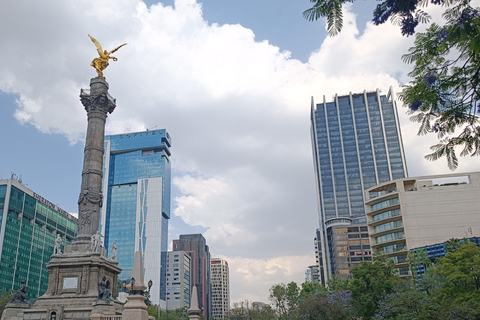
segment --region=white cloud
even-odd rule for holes
[[[80,88],[88,88],[88,79],[96,75],[89,62],[96,56],[95,47],[86,34],[91,34],[109,51],[124,42],[129,44],[116,52],[117,62],[111,62],[105,73],[112,94],[117,100],[117,108],[107,121],[107,133],[116,133],[156,127],[167,129],[172,137],[173,168],[177,174],[173,182],[181,192],[172,205],[175,214],[191,225],[203,227],[212,255],[227,257],[231,268],[232,299],[236,301],[245,299],[266,301],[269,286],[278,282],[302,281],[305,267],[314,263],[313,236],[318,224],[309,129],[311,95],[318,102],[333,95],[379,88],[386,92],[391,85],[398,91],[399,83],[407,80],[405,73],[410,69],[399,60],[413,40],[401,36],[397,27],[368,25],[364,33],[359,35],[351,14],[345,13],[346,27],[340,36],[326,39],[306,64],[290,58],[290,54],[266,42],[256,42],[254,32],[239,25],[209,25],[202,17],[201,5],[193,0],[177,0],[174,8],[159,4],[148,8],[139,0],[103,1],[93,6],[91,1],[68,0],[60,2],[45,1],[40,4],[27,1],[1,2],[0,7],[0,29],[15,31],[5,35],[0,53],[0,90],[19,94],[16,118],[22,123],[35,125],[40,132],[64,134],[71,142],[82,141],[86,127],[86,116],[78,97]],[[416,137],[416,125],[409,123],[400,107],[405,146],[410,172],[418,175],[449,171],[443,162],[432,163],[422,159],[433,139]],[[478,164],[463,159],[459,171],[478,170]],[[37,23],[19,16],[35,16]],[[183,232],[172,225],[177,234]]]

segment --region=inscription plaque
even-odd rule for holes
[[[67,277],[63,278],[63,289],[76,289],[78,286],[78,277]]]

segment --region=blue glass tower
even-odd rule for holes
[[[342,257],[346,274],[354,259],[348,256],[353,254],[349,250],[353,238],[364,238],[365,234],[353,235],[340,235],[350,230],[366,230],[366,224],[364,204],[364,190],[382,182],[407,177],[407,171],[396,106],[391,87],[387,95],[380,95],[379,90],[341,96],[335,95],[333,101],[320,103],[315,106],[312,97],[311,116],[311,135],[318,200],[320,228],[317,238],[320,261],[320,269],[324,271],[324,276],[327,280],[332,274],[343,271],[338,266],[338,257]],[[355,240],[355,247],[359,250],[370,250],[369,245],[365,244],[366,239]],[[359,228],[339,227],[354,224],[365,226]],[[344,254],[338,251],[345,250]]]
[[[166,264],[168,245],[168,222],[170,218],[171,174],[170,154],[171,140],[165,129],[105,136],[104,174],[103,183],[104,204],[102,208],[101,227],[102,233],[105,237],[105,248],[110,249],[115,242],[118,248],[117,259],[122,272],[119,277],[120,281],[129,280],[131,275],[135,251],[141,251],[143,255],[144,276],[145,281],[152,280],[153,284],[150,293],[152,303],[157,304],[166,299]]]

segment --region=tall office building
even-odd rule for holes
[[[365,206],[367,211],[368,225],[372,248],[383,252],[395,262],[401,276],[409,276],[409,263],[406,257],[409,251],[419,248],[424,248],[445,242],[452,238],[470,238],[480,236],[480,172],[470,173],[449,174],[399,179],[374,186],[366,191],[366,197]]]
[[[223,259],[216,258],[211,260],[211,267],[212,279],[211,283],[212,299],[212,318],[220,320],[228,318],[229,314],[230,299],[229,280],[229,269],[227,261]]]
[[[166,308],[169,310],[173,310],[181,308],[187,310],[190,306],[191,278],[191,258],[190,253],[183,251],[169,251],[167,255],[167,289]]]
[[[76,218],[49,201],[32,191],[15,179],[0,180],[0,292],[6,292],[18,289],[22,280],[28,289],[27,299],[37,298],[46,292],[48,285],[48,270],[45,265],[50,259],[54,249],[56,235],[60,234],[63,241],[61,248],[72,241],[76,234]]]
[[[165,129],[105,136],[105,145],[103,185],[104,203],[102,210],[101,225],[102,233],[105,237],[105,247],[110,250],[115,242],[118,248],[117,260],[122,271],[119,277],[120,281],[131,279],[134,254],[137,250],[143,253],[144,281],[153,280],[153,285],[150,292],[150,300],[155,304],[165,306],[166,296],[166,265],[168,245],[168,221],[170,217],[171,168],[170,159],[171,138]]]
[[[348,276],[353,263],[359,263],[351,258],[366,260],[370,259],[364,204],[364,190],[382,182],[405,177],[407,173],[396,104],[393,98],[392,87],[386,95],[381,95],[379,90],[341,96],[336,95],[331,103],[326,101],[324,96],[323,102],[315,105],[312,97],[311,112],[311,130],[313,154],[318,200],[320,227],[317,239],[319,246],[320,266],[326,280],[334,274],[341,274]]]
[[[187,235],[180,235],[179,239],[173,241],[173,251],[184,251],[190,253],[192,264],[191,273],[192,281],[191,286],[196,285],[199,302],[199,306],[206,320],[211,318],[211,285],[210,287],[211,279],[211,256],[205,238],[200,234],[191,234]]]

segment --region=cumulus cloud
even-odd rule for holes
[[[63,134],[72,144],[83,141],[86,124],[85,113],[78,98],[80,88],[89,88],[89,79],[97,75],[89,65],[97,53],[87,34],[93,35],[109,51],[124,42],[129,44],[116,52],[117,62],[111,62],[105,73],[112,94],[117,100],[117,108],[107,121],[107,133],[112,134],[156,127],[167,129],[172,137],[173,185],[180,191],[173,200],[173,213],[189,225],[203,228],[213,256],[225,257],[230,263],[232,300],[236,301],[245,299],[265,301],[271,284],[293,281],[302,282],[305,267],[314,264],[313,236],[318,223],[310,139],[310,104],[312,95],[317,103],[334,95],[380,88],[385,93],[391,85],[398,91],[410,67],[403,64],[400,58],[413,40],[401,36],[398,28],[387,24],[377,27],[369,24],[361,35],[357,30],[353,14],[345,12],[345,29],[338,37],[326,39],[306,63],[291,58],[289,53],[265,41],[256,41],[254,31],[237,24],[209,24],[202,18],[202,6],[194,0],[176,0],[174,8],[160,3],[149,7],[139,0],[103,1],[93,6],[88,0],[43,1],[42,3],[20,1],[0,3],[0,29],[15,31],[5,35],[0,56],[0,90],[18,95],[15,118],[22,123],[34,125],[40,132]],[[415,124],[411,124],[400,107],[402,129],[410,172],[416,175],[447,172],[446,164],[439,162],[433,164],[422,159],[433,137],[417,138]],[[462,159],[461,170],[475,170],[475,164]],[[173,224],[170,232],[175,239],[183,230]],[[17,18],[21,16],[36,16],[35,20]]]

